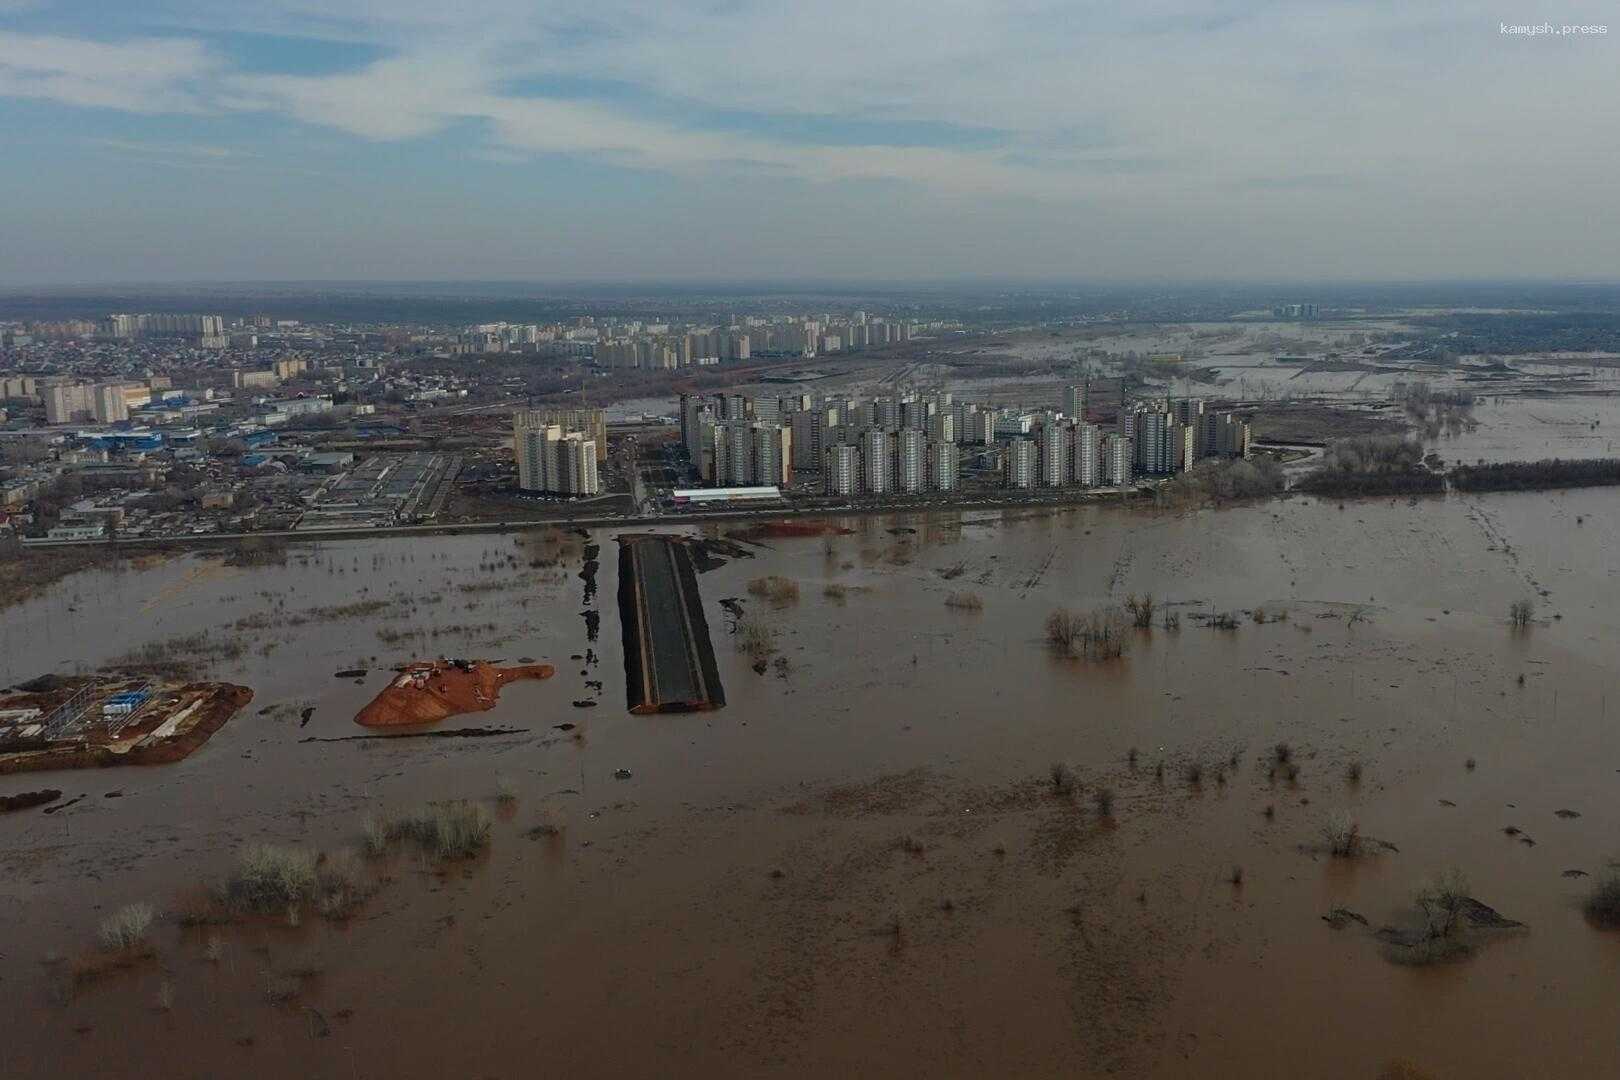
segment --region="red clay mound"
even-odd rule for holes
[[[555,672],[551,665],[539,664],[500,668],[483,661],[433,661],[408,664],[378,696],[357,714],[355,722],[365,727],[386,727],[432,723],[457,715],[491,709],[496,704],[501,686],[514,680],[550,678]]]

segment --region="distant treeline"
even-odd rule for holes
[[[1450,471],[1452,485],[1460,491],[1504,491],[1589,486],[1620,485],[1620,458],[1569,460],[1553,459],[1534,462],[1518,462],[1457,466]]]
[[[1552,351],[1620,351],[1620,316],[1611,312],[1566,312],[1552,315],[1486,314],[1461,313],[1420,317],[1410,321],[1425,332],[1426,341],[1403,355],[1418,356],[1437,354],[1516,354]]]
[[[1424,470],[1407,472],[1354,473],[1338,472],[1316,472],[1301,479],[1296,485],[1296,490],[1316,495],[1345,497],[1368,496],[1397,496],[1442,493],[1445,489],[1444,477]]]

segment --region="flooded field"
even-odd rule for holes
[[[1594,929],[1580,911],[1590,883],[1619,852],[1620,754],[1608,715],[1620,621],[1620,491],[1338,502],[1302,498],[1181,516],[1103,507],[847,520],[833,536],[755,537],[699,580],[727,705],[714,713],[629,715],[610,532],[365,540],[294,547],[286,566],[235,568],[194,556],[139,570],[76,574],[0,622],[0,682],[95,669],[150,644],[207,634],[198,676],[251,686],[254,703],[183,763],[0,779],[0,796],[48,785],[72,805],[0,815],[0,897],[10,1014],[0,1074],[138,1076],[163,1066],[193,1076],[878,1075],[1372,1076],[1396,1058],[1439,1076],[1591,1076],[1620,1074],[1620,934]],[[485,806],[494,820],[487,852],[447,863],[398,846],[365,863],[376,890],[348,919],[245,917],[224,925],[180,926],[190,896],[226,875],[243,845],[269,842],[327,851],[363,845],[366,815],[454,798]],[[367,737],[353,719],[405,662],[441,656],[554,666],[554,678],[508,684],[472,738]],[[1412,921],[1414,891],[1450,869],[1466,875],[1469,894],[1527,928],[1483,938],[1469,958],[1428,966],[1393,963],[1373,930]],[[1042,628],[1055,607],[1084,611],[1149,592],[1181,625],[1129,631],[1123,657],[1094,663],[1053,655]],[[93,982],[69,974],[108,914],[133,901],[154,905],[153,957]],[[1501,404],[1503,425],[1584,446],[1585,405]],[[1479,429],[1437,447],[1449,459],[1484,455],[1498,406],[1481,406]],[[731,635],[739,620],[762,625],[772,662],[757,666]],[[1364,840],[1357,858],[1332,857],[1324,828],[1348,820]],[[1533,625],[1510,629],[1509,604],[1533,598]],[[767,575],[798,587],[749,590]],[[1234,614],[1230,630],[1199,616]]]

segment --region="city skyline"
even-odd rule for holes
[[[591,7],[495,0],[460,6],[275,1],[249,6],[154,0],[114,10],[73,0],[0,1],[0,96],[11,151],[31,167],[7,171],[0,285],[179,280],[1088,280],[1616,278],[1620,214],[1604,196],[1620,154],[1601,134],[1620,117],[1613,89],[1614,34],[1523,38],[1471,4],[1248,4],[1187,0],[1143,6],[834,4],[799,7],[616,2]],[[1577,3],[1559,19],[1601,25],[1602,6]]]

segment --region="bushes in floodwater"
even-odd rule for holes
[[[262,913],[286,911],[312,896],[316,890],[315,855],[311,852],[265,844],[254,844],[244,849],[223,887],[224,898],[235,907]]]
[[[212,662],[239,660],[247,650],[242,641],[234,637],[211,637],[203,632],[191,635],[182,635],[147,643],[112,661],[108,669],[144,673],[167,678],[184,679],[193,678]]]
[[[1606,929],[1620,929],[1620,867],[1612,866],[1594,885],[1584,904],[1585,915],[1595,924]]]
[[[1533,600],[1526,598],[1514,601],[1510,605],[1510,623],[1517,628],[1522,628],[1528,626],[1534,618],[1535,606]]]
[[[737,649],[748,657],[756,670],[762,672],[777,649],[775,628],[755,618],[745,617],[737,622],[734,635]]]
[[[100,924],[98,936],[102,947],[108,951],[126,951],[136,949],[144,945],[155,914],[151,905],[143,903],[133,903],[120,908]]]
[[[1119,608],[1099,607],[1087,613],[1077,613],[1058,608],[1048,616],[1045,626],[1046,638],[1050,646],[1062,655],[1094,661],[1119,658],[1126,647],[1126,620]]]
[[[799,600],[799,584],[791,579],[775,575],[752,579],[746,587],[751,595],[767,599],[776,604],[785,604]]]
[[[1135,627],[1141,629],[1147,629],[1152,627],[1155,604],[1154,599],[1151,594],[1144,594],[1139,597],[1133,593],[1127,596],[1125,607],[1130,614]]]
[[[286,913],[289,923],[296,924],[302,904],[312,903],[325,918],[344,918],[375,890],[356,853],[346,849],[322,856],[306,850],[257,843],[244,849],[220,890],[221,899],[232,908],[262,914]]]
[[[413,842],[424,852],[441,859],[469,858],[489,844],[493,824],[489,814],[482,806],[463,800],[448,800],[429,803],[417,810],[382,819],[368,818],[365,827],[365,840],[368,853],[379,856],[400,840]]]
[[[1056,762],[1049,767],[1049,776],[1054,794],[1060,797],[1066,798],[1072,795],[1076,787],[1076,780],[1072,770],[1066,763]]]
[[[981,610],[983,606],[982,598],[976,593],[968,591],[951,592],[945,599],[945,606],[965,610]]]
[[[1323,827],[1322,836],[1332,857],[1353,858],[1360,852],[1361,839],[1358,825],[1346,814],[1335,814]]]

